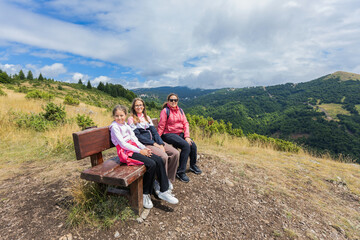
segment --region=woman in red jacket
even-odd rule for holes
[[[175,147],[181,149],[179,164],[176,175],[177,178],[184,182],[189,182],[189,178],[185,173],[188,157],[190,157],[190,170],[196,174],[201,174],[202,172],[196,164],[197,156],[197,148],[195,143],[190,137],[189,128],[189,124],[184,113],[182,109],[178,107],[178,101],[179,99],[176,93],[170,93],[167,98],[167,102],[163,104],[163,109],[160,114],[160,118],[158,126],[158,132],[162,139],[166,142],[173,145]]]

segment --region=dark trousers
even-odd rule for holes
[[[163,140],[164,141],[168,143],[173,145],[175,148],[179,148],[181,149],[179,161],[179,166],[177,170],[177,173],[185,173],[188,157],[190,157],[190,166],[192,166],[196,164],[197,152],[197,147],[194,141],[191,146],[184,138],[184,134],[182,133],[179,135],[171,133],[167,133],[169,134],[164,134],[161,136]]]
[[[160,191],[163,192],[167,191],[169,187],[168,179],[166,174],[165,167],[163,160],[158,156],[154,154],[150,157],[145,156],[139,153],[133,153],[132,158],[139,161],[143,162],[146,168],[146,171],[143,178],[143,194],[151,194],[153,189],[154,179],[155,181],[155,175],[157,176],[160,186]]]

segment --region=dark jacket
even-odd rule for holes
[[[164,143],[154,126],[148,126],[150,127],[146,129],[140,128],[136,128],[134,131],[135,135],[142,144],[147,145],[154,145],[155,142],[160,145],[164,145]]]

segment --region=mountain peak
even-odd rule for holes
[[[330,74],[323,79],[325,80],[337,78],[338,78],[341,80],[339,81],[356,80],[360,80],[360,74],[346,72],[344,71],[338,71],[331,74]]]

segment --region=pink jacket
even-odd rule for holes
[[[184,133],[184,138],[189,137],[190,137],[189,128],[189,124],[185,115],[185,114],[181,113],[179,107],[173,108],[168,105],[170,112],[169,118],[167,120],[166,108],[163,109],[160,114],[160,119],[158,125],[158,132],[161,137],[162,134],[173,133],[180,135],[183,131]]]

